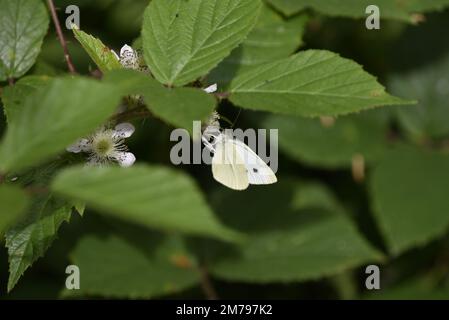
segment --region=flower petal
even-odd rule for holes
[[[121,167],[129,167],[133,165],[135,162],[136,160],[135,155],[129,152],[118,152],[115,158]]]
[[[215,93],[218,89],[218,85],[216,84],[214,84],[204,89],[205,92],[208,93]]]
[[[135,128],[132,124],[128,123],[123,123],[119,124],[115,127],[113,135],[114,138],[121,138],[121,139],[130,137],[135,132]]]
[[[121,48],[120,55],[120,57],[124,57],[126,55],[130,53],[131,53],[134,57],[135,53],[134,49],[130,46],[126,44]]]
[[[84,138],[82,139],[80,139],[76,142],[70,146],[66,148],[66,151],[74,153],[87,152],[91,150],[91,144],[89,140]]]

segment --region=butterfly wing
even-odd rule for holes
[[[248,188],[249,184],[247,171],[246,167],[237,150],[236,146],[227,139],[224,139],[217,143],[215,149],[215,153],[212,159],[212,170],[214,179],[228,187],[235,190],[244,190]]]
[[[234,144],[238,154],[243,161],[247,170],[248,180],[250,184],[259,185],[273,184],[277,182],[277,177],[269,166],[248,146],[243,142],[239,140],[234,139],[232,140],[228,140]]]

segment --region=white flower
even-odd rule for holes
[[[124,139],[128,138],[134,133],[135,129],[133,125],[129,123],[122,123],[117,125],[114,129],[102,128],[87,138],[80,139],[75,143],[66,149],[68,152],[77,153],[83,152],[89,154],[88,165],[98,165],[100,166],[108,164],[110,162],[118,162],[121,167],[129,167],[133,165],[136,159],[134,155],[128,151],[127,147],[124,143]]]
[[[214,84],[204,89],[203,90],[207,93],[215,93],[218,89],[218,85],[216,84]]]
[[[121,48],[120,52],[120,56],[112,50],[112,51],[124,68],[137,70],[140,68],[139,61],[139,57],[137,51],[136,51],[130,46],[126,44]]]

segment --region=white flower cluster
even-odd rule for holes
[[[88,137],[80,139],[72,145],[67,148],[67,152],[78,153],[84,152],[89,154],[89,158],[88,165],[93,165],[100,166],[108,164],[111,162],[116,162],[123,167],[129,167],[133,165],[136,159],[134,155],[130,152],[124,143],[124,139],[129,138],[134,133],[135,129],[133,125],[129,123],[122,123],[117,125],[114,129],[103,127],[96,131],[95,133]]]

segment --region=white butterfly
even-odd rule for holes
[[[212,171],[214,179],[226,186],[235,190],[246,190],[250,184],[257,185],[261,185],[272,184],[277,182],[276,176],[270,167],[248,146],[243,142],[221,132],[220,128],[216,126],[208,126],[203,134],[202,140],[206,147],[214,154],[212,160]]]

